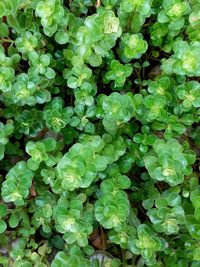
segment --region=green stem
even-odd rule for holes
[[[125,253],[124,249],[121,250],[122,254],[122,267],[126,267],[126,264]]]
[[[15,41],[10,39],[1,38],[0,41],[2,43],[13,43]]]

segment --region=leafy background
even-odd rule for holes
[[[200,229],[199,142],[200,126],[200,0],[195,0],[70,0],[0,0],[0,182],[1,191],[0,210],[0,266],[25,267],[66,266],[73,267],[102,266],[107,267],[129,266],[198,267],[200,263]]]

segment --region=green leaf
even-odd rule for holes
[[[54,79],[56,75],[55,71],[51,68],[48,67],[46,70],[45,76],[49,79]]]
[[[75,77],[69,77],[69,80],[68,78],[67,83],[68,87],[72,88],[73,89],[77,88],[79,85],[78,79]]]
[[[6,223],[2,220],[0,218],[0,233],[1,233],[5,232],[7,227]]]
[[[56,31],[55,38],[55,39],[57,43],[62,45],[67,43],[69,40],[69,36],[67,32],[63,31],[58,31],[57,33]]]
[[[17,227],[21,218],[20,219],[20,214],[16,213],[12,213],[10,216],[9,221],[8,222],[10,227],[13,228]]]
[[[0,17],[4,16],[6,11],[5,6],[3,2],[0,2]]]
[[[9,34],[9,30],[8,25],[4,23],[0,23],[0,37],[7,37]]]
[[[5,146],[4,145],[0,143],[0,160],[2,160],[4,156],[5,148]]]
[[[0,204],[0,216],[1,218],[5,216],[6,216],[7,212],[7,208],[5,204]]]

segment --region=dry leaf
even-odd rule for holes
[[[93,247],[94,246],[96,248],[101,249],[99,250],[104,250],[106,245],[106,239],[107,239],[105,234],[104,233],[99,230],[101,229],[98,229],[94,230],[91,234],[89,238],[89,240]]]

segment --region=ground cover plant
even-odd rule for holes
[[[200,0],[0,0],[0,195],[0,266],[7,267],[65,267],[140,267],[144,266],[163,267],[200,267],[200,185],[199,181],[200,135]]]

